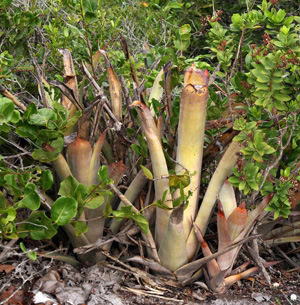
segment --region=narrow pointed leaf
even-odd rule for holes
[[[171,88],[171,75],[172,61],[170,61],[163,66],[164,76],[165,95],[166,103],[167,107],[167,111],[168,117],[171,117],[173,114],[172,107]]]
[[[220,191],[224,183],[231,171],[237,159],[237,154],[243,146],[236,142],[232,142],[227,149],[225,153],[220,161],[218,166],[211,180],[207,189],[196,218],[195,222],[200,228],[201,232],[205,232],[208,224],[210,220],[213,209],[216,201],[217,195]],[[195,256],[198,249],[197,239],[194,230],[192,230],[188,238],[187,243],[187,247],[189,259],[190,260]]]
[[[163,88],[160,84],[163,78],[163,69],[161,69],[161,70],[156,77],[152,87],[148,102],[152,104],[152,99],[154,99],[160,102],[163,94]],[[152,115],[154,116],[155,113],[151,106]]]
[[[106,66],[109,85],[110,96],[111,98],[112,111],[116,118],[120,121],[122,121],[122,89],[121,84],[105,52],[106,51],[101,50],[102,55],[103,54],[105,61]]]
[[[221,189],[219,194],[219,198],[222,204],[224,211],[226,219],[228,219],[228,218],[237,206],[234,190],[232,186],[228,180],[226,180],[223,185]]]
[[[203,237],[200,228],[195,224],[194,223],[195,231],[196,235],[201,245],[202,252],[204,257],[208,257],[212,255],[212,253],[209,247]],[[210,279],[215,278],[221,271],[216,259],[212,259],[206,263]]]
[[[166,178],[168,175],[168,170],[166,161],[160,140],[159,140],[156,126],[154,120],[148,107],[140,102],[136,102],[131,105],[133,106],[137,106],[138,113],[139,115],[143,130],[146,136],[149,149],[153,172],[154,179],[157,179],[154,181],[155,191],[155,200],[161,200],[166,190],[167,192],[166,199],[164,203],[168,205],[168,207],[172,207],[172,198],[170,193],[169,182]],[[155,235],[155,239],[158,249],[160,245],[166,228],[168,224],[170,213],[172,212],[158,208],[157,207],[156,214]]]
[[[240,233],[244,228],[247,220],[247,211],[245,205],[245,201],[238,206],[230,215],[227,220],[228,227],[231,240],[234,241],[235,239]]]
[[[62,49],[58,51],[62,54],[65,73],[64,74],[64,82],[66,86],[73,90],[73,93],[78,102],[79,100],[79,96],[78,85],[75,71],[71,54],[69,50],[67,49]],[[62,97],[62,104],[69,112],[69,116],[70,120],[74,115],[77,110],[77,108],[67,96],[63,94]],[[64,135],[68,135],[77,130],[77,124],[75,124],[69,129],[68,129],[66,134]]]
[[[142,165],[141,164],[141,169],[142,169],[144,174],[148,179],[153,180],[153,175],[149,169]]]
[[[220,251],[224,249],[232,244],[232,241],[230,237],[228,227],[225,216],[223,208],[221,202],[219,202],[219,205],[217,217],[218,239],[218,251]],[[221,270],[228,270],[230,267],[232,263],[232,252],[233,250],[230,251],[218,257],[217,261]]]
[[[99,169],[101,164],[100,165],[100,160],[101,152],[106,136],[106,130],[98,139],[94,146],[91,158],[89,172],[89,185],[93,184],[97,184],[99,183],[98,174]]]

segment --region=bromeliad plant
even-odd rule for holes
[[[110,225],[110,230],[116,234],[121,224],[120,220],[126,218],[133,219],[143,231],[143,237],[148,244],[147,249],[150,257],[161,264],[162,272],[166,273],[166,268],[181,280],[190,278],[199,271],[199,265],[191,265],[199,249],[199,242],[196,233],[200,231],[204,234],[214,209],[215,203],[222,186],[229,175],[238,157],[241,145],[236,142],[232,142],[221,159],[207,189],[200,208],[198,206],[198,197],[200,184],[209,78],[208,72],[198,69],[193,65],[185,71],[184,86],[181,96],[176,157],[174,171],[169,173],[166,156],[171,160],[163,148],[161,140],[162,131],[146,105],[139,101],[132,103],[130,107],[136,107],[148,145],[153,176],[148,167],[142,167],[142,172],[137,175],[123,195],[115,188],[126,170],[122,162],[114,163],[105,167],[100,167],[100,154],[105,142],[106,132],[101,133],[93,148],[89,141],[89,132],[90,108],[82,109],[83,113],[78,122],[77,138],[67,146],[66,158],[62,155],[63,141],[63,134],[76,123],[79,113],[75,111],[71,117],[65,107],[57,103],[52,103],[50,108],[37,109],[33,104],[29,105],[23,115],[14,109],[12,100],[4,99],[3,113],[10,112],[6,119],[17,124],[16,133],[29,138],[37,147],[31,156],[43,162],[51,162],[60,181],[57,200],[53,201],[45,194],[43,190],[32,183],[32,179],[41,180],[40,186],[45,190],[50,188],[53,181],[49,171],[42,172],[41,177],[19,174],[22,178],[14,179],[19,175],[6,169],[2,184],[10,193],[20,186],[24,188],[24,199],[22,193],[14,193],[14,203],[12,207],[6,203],[2,210],[6,226],[6,237],[24,237],[29,234],[34,239],[50,238],[56,234],[59,226],[63,226],[74,247],[90,246],[103,236],[105,222],[105,218],[111,215],[115,217]],[[154,239],[145,216],[147,209],[142,214],[132,205],[147,182],[146,176],[154,181],[155,220]],[[15,219],[8,212],[15,211],[25,206],[34,210],[25,222],[11,227],[9,233],[7,224]],[[96,262],[104,258],[100,250],[95,249],[87,254],[78,256],[79,260]],[[113,189],[123,202],[117,211],[113,211],[110,205]],[[116,86],[117,78],[111,72],[111,94],[120,87]],[[44,212],[35,211],[40,207],[41,199],[50,211],[50,217]],[[102,250],[110,251],[111,242],[102,244]],[[67,96],[79,102],[79,96]],[[258,217],[258,212],[252,217],[252,221]],[[118,103],[119,99],[112,98],[112,102]],[[251,222],[243,235],[247,235]],[[119,107],[112,107],[119,114]],[[185,270],[189,270],[183,278],[182,274]],[[232,244],[228,242],[222,249]],[[73,85],[69,77],[69,86]],[[36,206],[31,206],[36,199]],[[91,78],[90,74],[86,72],[87,77]],[[151,220],[150,213],[147,220]],[[108,69],[112,69],[108,63]]]

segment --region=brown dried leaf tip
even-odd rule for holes
[[[194,63],[191,66],[186,69],[184,76],[184,87],[189,84],[196,85],[204,86],[208,86],[209,80],[209,72],[206,70],[204,71],[200,69],[197,69]]]

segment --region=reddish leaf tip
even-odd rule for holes
[[[246,205],[244,200],[239,206],[239,209],[243,209],[242,210],[246,209]]]
[[[222,201],[218,201],[218,216],[226,218],[225,217],[225,215],[222,203],[220,202]]]

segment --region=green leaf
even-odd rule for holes
[[[50,239],[57,234],[57,231],[53,226],[52,220],[46,216],[45,212],[37,211],[33,211],[30,216],[25,222],[21,223],[20,228],[21,231],[29,231],[30,235],[31,238],[35,240]]]
[[[96,0],[82,0],[81,3],[85,12],[96,12],[98,7],[98,1]]]
[[[264,152],[266,154],[272,154],[276,152],[276,150],[272,147],[268,145],[268,149],[267,147]]]
[[[181,36],[187,34],[191,32],[191,26],[188,24],[186,24],[182,26],[179,30],[179,35]]]
[[[248,181],[248,185],[253,189],[257,191],[259,188],[258,184],[257,183],[252,181]]]
[[[10,207],[10,208],[2,210],[0,210],[0,223],[4,225],[6,225],[10,222],[13,222],[16,218],[16,210],[12,207]]]
[[[268,83],[270,81],[270,77],[267,75],[263,74],[259,74],[257,78],[257,81],[263,83]]]
[[[30,124],[28,122],[24,122],[20,123],[19,121],[16,131],[16,132],[20,137],[29,138],[32,140],[34,140],[37,138],[38,132],[38,127]]]
[[[97,21],[97,14],[89,11],[84,14],[84,19],[85,19],[87,23],[92,23],[96,21]]]
[[[49,190],[52,186],[54,182],[53,177],[51,170],[47,169],[42,171],[40,180],[38,182],[41,187],[45,190]]]
[[[76,124],[78,120],[81,116],[81,114],[82,114],[80,110],[77,110],[74,115],[70,118],[69,117],[67,122],[64,126],[62,130],[66,135],[70,129]]]
[[[18,202],[19,205],[23,205],[27,207],[29,209],[34,211],[38,209],[40,207],[41,203],[41,199],[39,195],[34,191],[35,192],[31,192],[24,196],[24,198]]]
[[[32,115],[29,120],[29,123],[35,125],[42,126],[46,126],[51,129],[55,129],[56,125],[52,122],[56,122],[57,118],[57,116],[54,111],[48,108],[40,108],[42,109],[38,109],[37,113]]]
[[[180,9],[182,8],[183,4],[176,2],[172,3],[171,2],[168,6],[169,8]]]
[[[173,209],[168,206],[169,205],[164,204],[162,200],[158,200],[153,203],[153,204],[159,208],[160,208],[164,210],[171,210]]]
[[[241,181],[239,184],[239,190],[243,190],[244,189],[246,185],[246,181]]]
[[[1,190],[0,193],[0,210],[7,208],[6,207],[6,199]]]
[[[79,184],[79,183],[74,177],[70,175],[71,176],[69,176],[61,182],[60,187],[58,194],[62,196],[64,196],[75,197],[75,193],[76,189]]]
[[[277,99],[278,101],[283,102],[291,100],[291,97],[289,95],[281,93],[275,92],[274,94],[273,92],[273,97]]]
[[[12,124],[13,123],[16,124],[20,119],[21,117],[20,112],[18,110],[14,110],[12,116],[10,120]]]
[[[153,175],[149,169],[142,165],[141,166],[141,167],[143,171],[144,174],[148,179],[153,180]]]
[[[104,184],[106,184],[108,179],[108,170],[106,166],[102,166],[99,170],[98,173],[99,181],[103,183]]]
[[[105,197],[100,195],[98,194],[100,193],[96,193],[96,196],[85,201],[85,207],[91,209],[95,209],[101,206],[105,201]]]
[[[32,210],[37,210],[40,206],[41,201],[40,197],[35,191],[35,186],[33,183],[28,183],[25,188],[24,191],[24,198],[18,202],[18,205],[23,205]],[[34,189],[32,189],[32,185],[34,188]]]
[[[132,218],[135,222],[145,234],[148,234],[149,232],[149,224],[147,220],[142,214],[136,213],[133,212],[133,214]]]
[[[55,224],[62,226],[68,223],[71,219],[75,217],[77,213],[77,202],[75,199],[70,197],[63,196],[59,198],[53,203],[51,210],[51,217]]]
[[[80,236],[82,234],[87,232],[88,231],[88,227],[86,223],[87,222],[81,221],[73,221],[70,223],[74,226],[75,230],[75,234],[76,236]]]
[[[249,193],[250,189],[249,185],[246,185],[244,190],[244,194],[247,195]]]
[[[41,141],[46,142],[47,139],[52,140],[52,139],[63,138],[63,134],[59,131],[54,130],[42,129],[43,130],[39,130],[37,137],[37,138],[43,140]]]
[[[286,110],[286,108],[284,102],[279,101],[275,100],[274,101],[274,105],[277,109],[278,110],[282,111],[285,110]]]
[[[5,122],[10,122],[11,119],[13,115],[14,109],[14,104],[10,99],[6,98],[0,98],[0,124],[7,123]]]
[[[235,186],[237,186],[235,185],[240,183],[240,182],[239,178],[235,176],[233,176],[229,178],[228,181]]]
[[[240,132],[238,135],[233,138],[234,141],[239,142],[243,142],[247,137],[246,133],[244,133]]]
[[[148,149],[146,140],[142,137],[139,135],[137,135],[137,137],[140,147],[140,155],[144,157],[145,158],[147,158],[148,153]]]
[[[181,186],[185,188],[186,187],[190,184],[190,179],[188,171],[184,171],[186,172],[182,175],[170,175],[169,178],[169,183],[170,187],[179,188]]]
[[[140,156],[141,154],[140,147],[136,144],[132,144],[131,147],[136,154]]]
[[[41,162],[49,162],[53,161],[57,159],[60,153],[61,152],[57,149],[56,149],[53,151],[46,151],[42,149],[35,149],[32,154],[32,157],[37,160]]]
[[[74,194],[74,196],[73,196],[77,201],[79,205],[82,205],[83,202],[86,198],[88,194],[87,189],[88,188],[84,185],[80,183],[79,183],[76,188]]]
[[[26,247],[25,246],[23,242],[20,242],[20,247],[22,251],[26,253],[31,260],[34,261],[37,259],[37,255],[35,251],[30,251],[28,252]]]
[[[255,146],[259,146],[259,144],[263,142],[263,137],[261,133],[257,132],[256,132],[254,136],[254,142]]]
[[[190,45],[190,41],[188,40],[175,40],[174,43],[175,48],[182,51],[186,50],[189,46]]]
[[[109,217],[112,213],[113,211],[112,207],[110,203],[107,203],[104,210],[104,216],[105,218]]]
[[[121,207],[121,210],[116,211],[112,211],[113,215],[117,218],[116,219],[122,220],[120,219],[126,218],[134,220],[135,222],[141,229],[145,234],[148,234],[149,230],[149,224],[145,217],[142,214],[138,213],[132,211],[132,206],[125,206]]]

